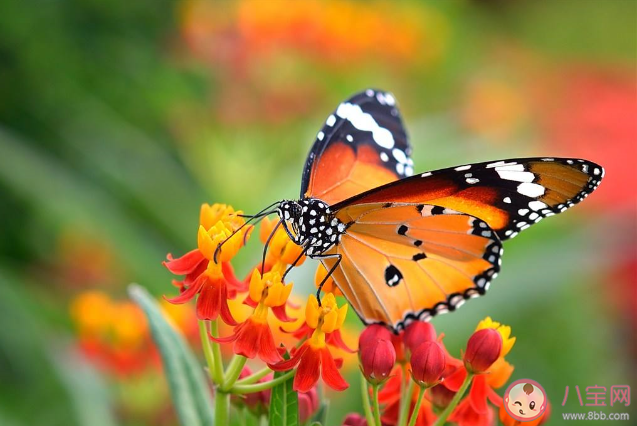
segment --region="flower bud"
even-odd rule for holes
[[[390,340],[392,337],[392,333],[384,326],[377,324],[367,326],[361,334],[359,338],[359,349],[366,345],[368,340],[373,340],[377,339],[386,340]]]
[[[408,325],[405,330],[403,337],[404,344],[408,350],[412,352],[422,343],[436,340],[436,331],[431,323],[422,321],[415,321]]]
[[[413,379],[421,386],[428,388],[434,386],[440,382],[446,365],[445,355],[444,351],[439,343],[434,341],[427,341],[418,346],[411,354],[411,367]]]
[[[351,413],[347,415],[343,421],[342,426],[367,426],[367,422],[365,418],[366,417],[364,417],[358,413]]]
[[[306,423],[311,417],[319,408],[319,400],[316,386],[304,393],[300,392],[298,394],[298,398],[299,416],[300,424]]]
[[[362,367],[362,371],[367,381],[373,384],[378,384],[384,382],[389,376],[393,368],[396,361],[396,353],[393,345],[390,340],[376,338],[374,339],[366,338],[359,349],[360,362]]]
[[[465,367],[469,372],[476,374],[482,373],[488,370],[491,366],[499,357],[502,347],[502,337],[497,331],[491,328],[486,328],[477,331],[471,336],[467,344],[467,349],[463,357],[464,361]]]

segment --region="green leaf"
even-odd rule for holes
[[[211,393],[206,381],[203,370],[186,344],[183,338],[165,318],[158,304],[144,288],[135,284],[131,284],[128,291],[131,298],[142,308],[148,319],[154,340],[160,351],[176,411],[181,424],[185,426],[208,426],[213,424],[214,414],[213,415]]]
[[[294,376],[272,388],[269,416],[269,426],[299,426],[298,401],[298,395],[293,389],[293,384]],[[286,373],[284,372],[275,372],[274,379]],[[283,357],[289,358],[287,354]]]

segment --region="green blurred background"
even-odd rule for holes
[[[179,255],[195,246],[199,204],[222,201],[250,213],[278,199],[297,197],[303,162],[316,133],[331,110],[352,93],[373,86],[395,93],[414,147],[416,172],[472,162],[523,156],[580,156],[604,165],[607,175],[599,190],[574,210],[546,221],[507,244],[502,272],[486,297],[470,302],[457,313],[434,319],[456,357],[478,321],[487,315],[512,326],[517,342],[508,359],[516,368],[511,379],[533,378],[544,386],[554,407],[550,424],[561,424],[561,412],[587,412],[572,395],[562,408],[565,386],[636,385],[637,286],[636,165],[637,157],[637,2],[631,0],[390,2],[386,1],[189,1],[12,0],[0,2],[0,425],[174,425],[160,368],[154,365],[114,372],[84,346],[72,302],[89,291],[124,303],[128,282],[139,282],[157,295],[174,294],[170,274],[160,265],[167,252]],[[347,411],[359,410],[356,369],[351,366],[352,397],[332,399],[328,424],[337,425]],[[258,259],[258,244],[252,243],[235,265],[242,275]],[[305,265],[294,278],[309,290],[313,268]],[[631,407],[605,407],[604,412],[627,412]],[[102,318],[98,309],[84,314]]]

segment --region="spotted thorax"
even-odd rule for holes
[[[311,257],[322,254],[338,242],[339,238],[345,231],[345,225],[333,215],[333,213],[325,202],[315,198],[307,198],[297,201],[284,200],[280,203],[277,212],[288,235],[295,243],[301,246],[307,247],[307,255]]]

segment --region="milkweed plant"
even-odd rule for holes
[[[232,260],[250,239],[254,226],[248,224],[242,212],[222,204],[201,206],[196,249],[176,258],[169,254],[163,265],[181,279],[173,281],[174,291],[167,288],[165,299],[172,304],[192,304],[199,324],[203,365],[199,362],[183,336],[172,325],[172,321],[142,287],[132,284],[128,293],[146,314],[153,338],[159,350],[179,421],[185,426],[200,425],[265,424],[280,426],[325,425],[329,403],[327,396],[340,398],[339,393],[359,393],[352,401],[362,400],[361,406],[353,406],[340,424],[350,426],[419,426],[453,424],[464,426],[495,425],[498,419],[507,426],[520,424],[506,414],[501,397],[496,391],[506,384],[515,368],[505,359],[515,344],[510,327],[487,318],[479,322],[458,359],[447,351],[442,337],[430,322],[414,321],[397,334],[380,324],[367,326],[359,335],[356,347],[345,339],[344,324],[348,311],[347,304],[322,265],[317,268],[315,284],[323,283],[318,294],[309,295],[304,307],[295,302],[292,293],[295,284],[285,279],[287,270],[304,262],[302,248],[291,241],[284,230],[266,218],[260,223],[259,238],[267,247],[263,259],[241,279],[233,267]],[[356,363],[361,376],[360,386],[351,387],[341,370]],[[238,302],[252,311],[246,319],[239,321],[232,309]],[[544,416],[527,425],[538,425],[547,420]]]

